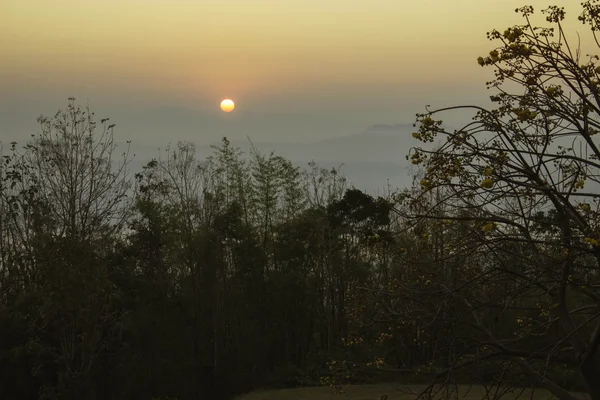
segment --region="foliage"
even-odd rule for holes
[[[573,399],[550,370],[550,366],[559,364],[580,377],[592,398],[600,398],[598,382],[598,345],[600,341],[600,326],[598,320],[599,204],[596,192],[600,177],[599,151],[595,139],[600,123],[597,55],[582,56],[581,49],[572,47],[561,24],[566,14],[563,8],[551,7],[542,11],[551,27],[534,27],[531,22],[534,9],[528,6],[517,9],[526,22],[501,32],[493,30],[487,37],[498,45],[487,56],[478,58],[479,65],[495,67],[495,79],[487,84],[498,92],[490,97],[495,107],[489,110],[481,107],[451,107],[418,115],[419,129],[412,135],[424,144],[412,150],[409,158],[425,170],[416,190],[405,197],[412,229],[425,226],[437,249],[432,265],[448,279],[441,281],[430,278],[425,303],[420,296],[407,296],[401,304],[412,303],[419,320],[428,325],[450,330],[453,341],[436,359],[441,378],[452,380],[452,375],[462,369],[480,369],[487,363],[503,368],[495,373],[507,377],[500,384],[521,379],[520,375],[511,374],[516,366],[530,383],[544,387],[561,399]],[[473,121],[459,130],[448,131],[436,115],[461,108],[475,109]],[[579,19],[596,33],[599,5],[593,0],[584,3]],[[457,333],[462,327],[470,327],[468,336]]]
[[[114,125],[103,119],[99,130],[91,112],[78,108],[71,98],[67,107],[52,117],[39,118],[41,133],[20,150],[14,143],[4,157],[0,171],[0,361],[2,398],[90,399],[101,398],[193,398],[210,393],[213,398],[225,398],[263,384],[317,384],[330,355],[345,351],[340,342],[348,330],[346,297],[349,285],[368,283],[369,269],[361,249],[373,248],[390,237],[386,229],[390,207],[356,190],[345,191],[345,180],[337,169],[329,171],[312,164],[304,172],[279,156],[262,154],[254,148],[248,158],[225,138],[206,161],[197,159],[192,143],[178,143],[131,177],[127,150],[120,158],[113,137]]]

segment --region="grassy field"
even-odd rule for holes
[[[274,390],[258,391],[243,395],[237,398],[237,400],[378,400],[383,395],[388,395],[388,400],[408,400],[416,397],[413,393],[423,389],[424,386],[413,385],[409,386],[405,386],[397,384],[373,384],[371,385],[352,385],[343,387],[346,393],[342,395],[335,394],[333,389],[326,387],[316,387]],[[468,400],[480,400],[485,397],[485,388],[481,386],[471,386],[465,385],[459,387],[461,398]],[[507,393],[502,396],[502,399],[531,399],[531,391],[526,391],[522,393],[516,391],[511,393]],[[545,400],[554,398],[550,394],[541,390],[536,390],[532,399],[538,400]],[[445,397],[439,394],[438,398],[442,399]],[[584,396],[576,396],[584,400]]]

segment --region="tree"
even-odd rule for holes
[[[558,365],[580,377],[592,399],[600,399],[600,358],[598,352],[600,341],[600,196],[597,192],[600,181],[600,152],[595,135],[600,131],[600,58],[595,55],[583,56],[582,50],[570,43],[563,28],[565,9],[553,6],[542,11],[551,27],[535,27],[532,23],[533,7],[527,6],[515,10],[524,17],[524,24],[488,33],[488,38],[498,45],[487,56],[478,58],[479,65],[494,67],[495,79],[487,84],[498,92],[490,97],[495,107],[460,106],[431,110],[417,116],[419,128],[412,136],[424,143],[410,152],[412,164],[422,165],[425,173],[420,182],[420,193],[409,200],[414,207],[433,191],[442,195],[426,212],[411,212],[409,216],[418,221],[443,221],[458,228],[452,240],[445,242],[445,263],[462,258],[463,264],[452,263],[462,274],[456,280],[439,282],[430,289],[430,296],[437,295],[440,300],[419,311],[419,317],[435,321],[444,316],[444,323],[462,324],[472,332],[454,344],[461,352],[447,361],[449,366],[439,376],[448,377],[473,365],[500,368],[499,376],[512,377],[511,385],[523,377],[512,367],[518,367],[532,385],[544,387],[561,399],[574,399],[553,373]],[[437,115],[460,109],[475,110],[473,121],[458,130],[446,130]],[[579,20],[589,28],[598,46],[597,31],[600,26],[600,1],[583,2]]]
[[[3,237],[1,272],[7,278],[0,282],[12,316],[19,315],[27,324],[23,341],[15,346],[14,352],[30,358],[33,370],[32,374],[40,384],[40,397],[80,398],[94,387],[91,378],[99,355],[104,354],[112,336],[118,336],[120,311],[116,307],[116,292],[109,281],[106,261],[119,237],[128,209],[128,192],[130,185],[127,168],[129,160],[127,152],[118,160],[113,135],[113,125],[108,125],[108,119],[102,120],[102,128],[98,129],[92,113],[75,105],[75,99],[71,98],[66,109],[60,110],[52,117],[39,117],[41,132],[33,137],[20,153],[13,144],[11,155],[4,158],[0,196]]]
[[[342,197],[347,187],[347,180],[340,172],[341,166],[328,170],[319,166],[313,161],[309,163],[309,169],[304,171],[303,176],[305,184],[306,196],[308,204],[312,207],[324,207]]]
[[[125,203],[131,184],[129,177],[128,164],[131,159],[127,149],[122,155],[123,159],[119,160],[113,132],[114,124],[108,124],[109,118],[101,119],[102,129],[98,130],[93,114],[89,109],[82,109],[75,105],[75,98],[70,98],[67,108],[58,112],[53,118],[39,117],[41,132],[26,146],[25,161],[29,166],[31,183],[35,185],[41,198],[49,205],[52,218],[56,221],[55,232],[57,236],[72,237],[78,240],[87,240],[105,233],[109,234],[122,228],[129,207]]]

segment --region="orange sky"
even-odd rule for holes
[[[291,112],[299,107],[316,110],[354,105],[354,114],[369,98],[369,120],[392,118],[386,104],[413,105],[420,112],[426,99],[418,97],[424,93],[435,98],[461,99],[461,86],[469,99],[475,91],[485,97],[485,81],[491,78],[492,70],[479,68],[475,60],[490,49],[484,33],[494,27],[501,29],[520,21],[513,8],[523,5],[523,0],[149,0],[1,0],[0,5],[0,90],[0,103],[11,96],[67,97],[70,93],[92,99],[114,96],[124,102],[154,105],[169,103],[201,108],[230,96],[250,108],[255,104],[272,105]],[[569,2],[575,8],[568,26],[581,30],[576,20],[578,2]],[[546,1],[528,1],[539,9],[548,5]]]

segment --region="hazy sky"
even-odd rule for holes
[[[484,35],[492,28],[503,29],[521,20],[513,9],[527,3],[545,9],[548,1],[500,0],[0,0],[0,139],[11,140],[40,113],[49,114],[64,106],[69,95],[88,102],[98,114],[110,115],[126,139],[157,142],[177,139],[212,140],[224,134],[242,137],[248,133],[258,140],[305,141],[360,132],[371,124],[412,122],[414,114],[423,110],[424,104],[441,105],[466,102],[480,102],[486,99],[485,81],[492,77],[492,69],[478,67],[476,58],[489,52],[491,44]],[[219,112],[218,103],[227,96],[237,101],[237,110],[229,116]],[[570,1],[570,28],[582,30],[576,20],[579,2]],[[163,133],[144,119],[163,115]]]

